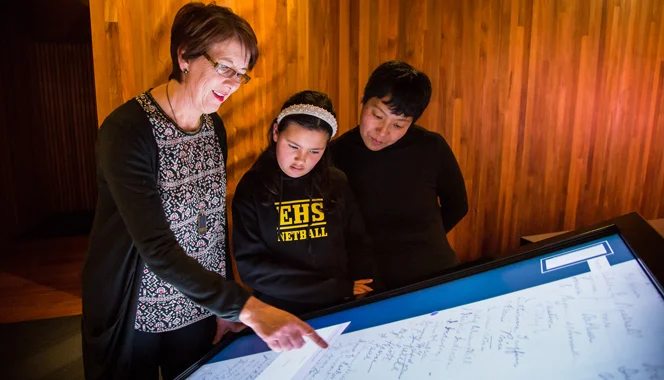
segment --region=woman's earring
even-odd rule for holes
[[[184,69],[183,72],[184,74],[188,74],[188,70],[186,69]]]

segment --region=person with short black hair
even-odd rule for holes
[[[445,235],[468,213],[468,202],[463,176],[453,152],[442,136],[414,124],[428,106],[433,88],[428,76],[405,62],[390,61],[382,64],[371,74],[364,91],[359,125],[330,143],[334,164],[345,173],[357,199],[374,246],[379,275],[387,289],[396,288],[432,277],[457,264],[457,258]]]
[[[292,96],[283,104],[280,114],[270,126],[268,136],[269,144],[253,166],[240,180],[233,201],[233,251],[242,282],[254,289],[254,295],[264,302],[298,315],[332,306],[374,290],[375,266],[371,244],[344,173],[332,166],[327,142],[337,131],[336,115],[332,102],[326,94],[315,91],[302,91]]]
[[[96,142],[98,199],[88,253],[82,274],[82,347],[86,379],[159,379],[159,369],[163,379],[173,379],[208,352],[227,330],[237,331],[247,325],[275,351],[302,347],[305,334],[323,348],[327,345],[312,328],[291,314],[273,307],[253,297],[233,281],[228,246],[226,199],[226,131],[217,111],[222,102],[250,79],[248,74],[258,59],[257,40],[251,26],[228,8],[189,2],[178,11],[171,30],[171,53],[173,69],[168,82],[142,93],[114,110],[101,125]]]

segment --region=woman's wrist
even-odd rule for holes
[[[255,322],[257,318],[257,314],[260,314],[260,310],[264,309],[267,305],[253,296],[250,296],[246,302],[244,306],[240,312],[238,317],[239,321],[243,323],[248,326],[250,326]]]

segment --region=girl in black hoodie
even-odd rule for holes
[[[369,285],[375,278],[372,247],[344,173],[332,167],[327,144],[337,131],[335,112],[331,101],[327,95],[313,91],[303,91],[294,95],[284,104],[278,117],[273,123],[268,134],[269,146],[239,182],[232,205],[233,227],[233,250],[241,280],[253,289],[258,298],[274,306],[299,314],[331,306],[373,290]]]

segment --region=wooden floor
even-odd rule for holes
[[[3,252],[0,256],[0,323],[7,323],[76,315],[81,313],[81,293],[80,274],[87,247],[88,236],[79,236],[48,239],[15,243],[8,247],[9,252]]]

